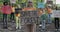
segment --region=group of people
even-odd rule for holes
[[[19,12],[14,11],[17,10],[14,6],[10,6],[10,5],[8,5],[8,3],[6,2],[4,2],[0,12],[1,11],[3,13],[3,28],[8,28],[8,26],[7,23],[9,22],[7,21],[8,19],[7,16],[8,14],[11,14],[11,16],[10,19],[12,19],[12,20],[16,20],[16,29],[20,28],[21,29],[20,18],[19,18],[21,15]],[[47,19],[46,18],[48,17],[48,22],[50,24],[53,22],[51,20],[52,9],[50,7],[48,7],[45,9],[44,7],[43,9],[39,8],[37,9],[37,8],[33,7],[33,5],[32,2],[28,2],[28,4],[27,7],[24,8],[17,9],[21,11],[35,11],[35,10],[38,10],[39,11],[38,14],[40,18],[42,19],[42,29],[45,29],[45,24]],[[31,32],[37,31],[35,29],[36,28],[36,24],[27,24],[27,26],[26,29],[31,30]],[[47,11],[48,15],[47,17],[45,11]],[[15,19],[14,19],[14,15],[16,16]],[[30,27],[29,26],[30,25]],[[29,29],[29,28],[31,28]],[[15,13],[16,12],[16,13]],[[27,28],[28,27],[28,28]],[[28,32],[28,31],[27,32]]]
[[[16,9],[14,5],[9,5],[9,3],[8,2],[4,2],[2,7],[0,8],[1,10],[2,15],[3,13],[3,28],[7,28],[6,29],[8,28],[8,23],[7,25],[9,18],[8,20],[8,15],[12,15],[10,17],[10,21],[11,19],[14,23],[14,20],[16,20],[16,29],[19,29],[17,28],[18,26],[18,20],[20,20],[16,17],[20,17],[20,13],[16,13],[18,12],[15,13],[15,11]],[[18,9],[21,10],[23,9]],[[20,26],[20,28],[21,28],[21,27]]]

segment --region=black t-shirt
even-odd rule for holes
[[[17,14],[21,12],[22,10],[22,8],[15,8],[15,13]]]

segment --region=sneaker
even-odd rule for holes
[[[13,23],[16,23],[14,22],[16,21],[12,20]]]
[[[9,29],[7,27],[3,27],[3,29]]]
[[[43,25],[38,25],[41,26]]]
[[[12,27],[8,27],[8,30],[11,30],[9,31],[13,30]]]
[[[16,30],[20,28],[16,27]]]
[[[21,27],[18,28],[21,29]]]

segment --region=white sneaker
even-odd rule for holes
[[[15,28],[18,29],[18,27]]]
[[[21,29],[21,26],[18,28]]]
[[[43,25],[38,25],[41,26]]]

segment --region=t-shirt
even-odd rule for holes
[[[5,14],[11,14],[11,6],[10,6],[6,5],[8,6],[3,6],[2,9],[2,13]]]
[[[41,17],[42,20],[46,20],[47,19],[47,15],[46,14],[42,14]]]
[[[15,12],[15,7],[12,7],[12,12]]]

